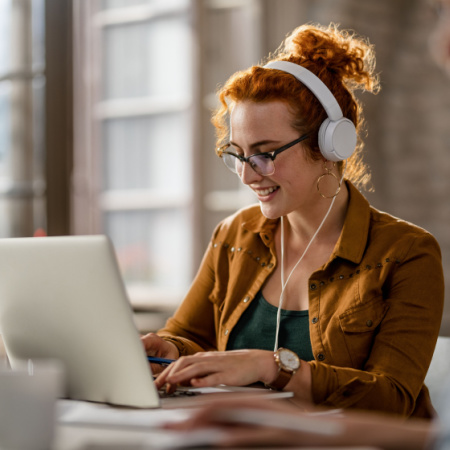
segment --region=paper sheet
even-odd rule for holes
[[[189,417],[191,413],[189,409],[173,409],[169,410],[159,409],[137,409],[122,407],[117,407],[104,404],[73,400],[58,400],[57,405],[57,422],[63,424],[108,426],[128,428],[140,428],[157,429],[162,427],[165,423],[182,421]]]

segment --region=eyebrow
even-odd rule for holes
[[[253,149],[266,145],[271,145],[280,144],[280,142],[279,141],[271,140],[263,140],[252,144],[249,148],[249,150]],[[241,149],[242,149],[239,145],[234,142],[230,140],[230,144]]]

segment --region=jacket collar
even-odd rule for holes
[[[349,200],[347,212],[342,232],[333,252],[333,256],[340,257],[358,264],[361,262],[367,243],[369,231],[371,214],[369,202],[366,199],[356,188],[352,183],[346,180],[349,196]]]
[[[350,181],[346,180],[346,184],[349,192],[349,200],[348,207],[343,229],[333,252],[332,258],[339,257],[353,262],[357,264],[361,262],[367,242],[370,224],[370,206],[368,202],[365,198]],[[250,219],[241,225],[246,229],[254,233],[267,236],[270,243],[273,239],[273,234],[279,219],[267,219],[260,213]]]

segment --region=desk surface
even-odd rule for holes
[[[138,410],[84,402],[61,400],[58,405],[57,414],[58,419],[54,442],[52,450],[163,450],[178,448],[185,448],[189,443],[191,448],[204,447],[218,441],[221,432],[217,430],[200,431],[196,433],[182,433],[163,429],[164,423],[182,421],[191,415],[195,410],[195,408]],[[352,450],[374,450],[373,448],[352,447]]]
[[[209,435],[203,433],[198,435],[179,433],[163,429],[164,424],[185,420],[193,413],[194,409],[137,409],[108,406],[109,405],[77,401],[61,400],[57,406],[57,423],[53,450],[62,450],[118,449],[123,450],[181,448],[190,442],[196,445],[199,437],[203,441],[212,442],[217,438],[217,432],[213,432]]]
[[[58,427],[54,446],[52,450],[166,450],[170,447],[165,446],[161,446],[154,442],[162,437],[157,431],[120,430],[95,427],[88,427],[61,425]],[[323,447],[315,447],[310,450],[381,450],[371,447],[332,447],[327,448]],[[289,450],[308,450],[306,447],[289,447]],[[259,450],[280,450],[280,447],[275,448],[265,447]],[[246,450],[243,448],[239,449],[235,447],[235,450]],[[258,447],[252,447],[253,450],[258,450]]]

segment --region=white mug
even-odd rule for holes
[[[11,369],[0,363],[0,449],[16,450],[47,450],[51,448],[54,439],[55,425],[56,399],[63,395],[64,383],[64,371],[62,366],[58,361],[50,360],[30,360]]]

